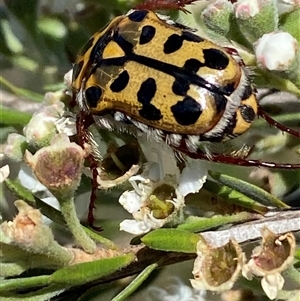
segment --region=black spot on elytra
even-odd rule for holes
[[[256,115],[252,107],[247,105],[241,105],[239,108],[242,118],[247,122],[250,123],[255,119]]]
[[[181,79],[179,80],[176,79],[173,84],[172,86],[172,90],[174,94],[181,96],[185,96],[187,93],[187,92],[189,89],[190,84],[188,80]]]
[[[203,49],[203,52],[205,63],[206,66],[212,69],[218,70],[222,70],[226,68],[228,66],[229,60],[229,59],[226,54],[222,51],[218,49],[210,48],[212,49]]]
[[[202,112],[202,109],[200,104],[190,96],[186,96],[182,101],[178,101],[175,105],[171,106],[171,110],[175,119],[180,125],[184,125],[187,126],[196,123]]]
[[[155,35],[156,30],[155,27],[154,27],[150,25],[147,25],[143,27],[142,30],[140,37],[139,42],[141,45],[146,44],[152,40]]]
[[[129,75],[127,71],[125,70],[121,73],[120,73],[118,77],[114,80],[110,86],[110,88],[112,91],[113,92],[120,92],[125,89],[129,81]]]
[[[157,121],[161,119],[163,117],[160,110],[155,107],[155,106],[151,104],[146,104],[148,105],[144,105],[139,111],[140,116],[148,120]]]
[[[251,86],[249,85],[247,85],[244,89],[241,99],[243,100],[247,100],[253,93],[253,90]]]
[[[85,61],[79,61],[81,62],[77,63],[73,66],[72,81],[75,81],[78,77],[82,69],[84,62]]]
[[[129,20],[133,21],[134,22],[139,22],[143,21],[146,16],[148,13],[148,11],[146,10],[137,10],[128,15]]]
[[[197,73],[200,67],[204,65],[198,60],[196,59],[191,58],[193,59],[190,59],[186,60],[185,64],[184,64],[183,68],[188,71],[191,72]]]
[[[183,31],[182,34],[182,38],[185,40],[192,42],[194,42],[198,43],[204,41],[204,39],[197,35],[189,31]]]
[[[84,45],[80,52],[80,54],[81,56],[85,54],[87,51],[88,50],[92,47],[94,41],[94,37],[91,37],[88,42]]]
[[[140,116],[148,120],[156,121],[161,119],[162,117],[161,111],[154,106],[154,105],[150,103],[155,94],[157,89],[155,80],[152,78],[148,78],[148,79],[144,81],[141,85],[139,90],[137,94],[137,98],[139,102],[143,105],[141,109],[139,111]]]
[[[93,108],[97,107],[98,102],[101,100],[102,93],[102,89],[98,86],[92,86],[87,89],[86,88],[85,94],[85,98],[87,102],[88,106]]]
[[[169,54],[175,52],[181,48],[184,40],[191,42],[197,42],[197,43],[202,41],[204,40],[200,37],[188,31],[184,31],[183,30],[182,35],[174,34],[170,35],[164,44],[164,52],[165,54]]]
[[[227,102],[227,101],[226,97],[221,94],[213,93],[214,98],[216,106],[216,109],[218,114],[223,112],[225,109]]]
[[[167,40],[164,44],[164,52],[165,54],[169,54],[175,52],[181,48],[183,43],[183,41],[182,36],[181,36],[177,34],[171,34],[173,35],[169,36]]]
[[[152,78],[148,78],[148,79],[144,81],[141,85],[139,90],[137,93],[137,97],[139,102],[144,105],[150,104],[150,103],[156,92],[156,83],[154,79]]]

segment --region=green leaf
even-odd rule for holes
[[[5,292],[3,291],[19,290],[29,288],[37,288],[40,286],[48,285],[49,283],[49,277],[51,277],[47,275],[43,275],[41,276],[31,277],[12,279],[8,279],[0,281],[0,291]]]
[[[23,49],[23,45],[22,44],[12,31],[11,26],[8,21],[8,20],[0,18],[0,37],[2,42],[1,51],[2,53],[6,53],[8,55],[12,53],[22,53]]]
[[[290,206],[288,206],[279,199],[272,195],[266,191],[258,187],[257,186],[244,181],[224,174],[220,174],[220,173],[210,171],[209,173],[211,177],[218,181],[218,182],[231,188],[245,195],[250,198],[267,206],[271,206],[270,205],[279,207],[283,208],[287,208]]]
[[[54,18],[44,17],[45,18],[40,18],[40,20],[38,20],[38,28],[42,33],[51,37],[56,40],[62,39],[66,36],[67,32],[66,26],[59,20]]]
[[[86,227],[82,226],[84,230],[89,236],[90,237],[95,241],[105,245],[110,249],[116,250],[120,248],[112,241],[100,235],[96,232]]]
[[[141,240],[145,245],[153,249],[165,251],[171,251],[189,253],[196,253],[196,246],[199,240],[200,240],[200,236],[196,234],[191,233],[187,231],[174,229],[157,229],[145,235]]]
[[[205,189],[221,197],[229,202],[240,206],[244,208],[248,208],[252,210],[261,214],[264,214],[268,212],[268,208],[257,202],[253,200],[247,196],[235,190],[234,190],[227,186],[218,184],[218,183],[211,181],[208,180],[204,185],[204,189]]]
[[[6,108],[1,105],[0,106],[0,117],[1,115],[0,121],[2,124],[9,125],[18,125],[25,126],[30,120],[32,116],[32,114],[25,112],[19,112],[21,111]]]
[[[254,215],[248,212],[243,212],[232,215],[223,216],[221,215],[217,215],[209,218],[203,217],[191,216],[186,219],[184,223],[178,226],[177,228],[180,229],[192,232],[199,232],[218,227],[229,223],[233,223],[247,221],[252,220],[256,217]]]
[[[133,281],[131,281],[129,285],[115,297],[110,301],[121,301],[125,300],[140,287],[140,286],[150,275],[154,269],[158,267],[158,264],[154,263],[145,268]]]
[[[80,285],[100,278],[110,274],[126,266],[130,263],[135,259],[134,255],[129,253],[129,254],[124,255],[112,258],[97,260],[95,261],[82,263],[67,267],[66,267],[55,272],[50,276],[50,282],[54,284],[58,284],[71,285]]]
[[[0,78],[0,83],[13,93],[16,95],[20,96],[24,96],[24,97],[29,99],[30,100],[38,102],[42,102],[44,100],[44,96],[40,94],[24,89],[18,87],[14,85],[3,77],[1,75]]]
[[[28,189],[21,185],[20,181],[18,180],[12,180],[8,178],[8,179],[5,180],[5,183],[8,189],[13,193],[19,198],[22,199],[28,203],[29,205],[34,206],[35,204],[35,199],[33,194]]]

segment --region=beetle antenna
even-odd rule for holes
[[[279,122],[278,122],[274,119],[268,114],[260,107],[258,107],[257,115],[263,118],[266,122],[280,130],[284,132],[286,132],[298,138],[300,138],[300,132],[293,129]]]

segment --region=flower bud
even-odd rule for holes
[[[53,139],[52,144],[39,150],[33,155],[27,150],[25,154],[25,159],[40,182],[44,185],[60,200],[73,197],[75,191],[80,182],[84,162],[86,153],[82,148],[75,143],[71,143],[65,134],[59,134]]]
[[[264,34],[276,30],[278,26],[278,17],[277,12],[276,1],[270,0],[239,0],[235,5],[235,15],[237,19],[237,22],[241,31],[249,43],[253,43]]]
[[[60,118],[64,111],[64,105],[61,101],[49,106],[43,106],[41,110],[32,117],[32,118],[24,129],[24,134],[28,142],[36,148],[38,149],[44,146],[48,146],[50,143],[53,137],[57,134],[57,130],[55,122]]]
[[[296,55],[298,47],[298,43],[296,39],[292,37],[289,33],[285,32],[274,32],[263,35],[258,41],[255,48],[255,52],[258,64],[261,68],[266,68],[272,71],[274,70],[279,71],[284,71],[288,70],[291,66],[293,61],[296,59]]]
[[[3,151],[6,157],[7,157],[14,161],[21,162],[23,158],[26,147],[27,149],[28,144],[25,137],[22,135],[15,133],[11,133],[8,137]]]
[[[206,26],[215,32],[225,36],[227,35],[230,29],[230,24],[232,19],[233,13],[233,4],[228,1],[223,0],[215,1],[211,4],[203,11],[201,15]]]
[[[13,220],[14,221],[6,221],[1,224],[0,229],[1,234],[2,251],[6,258],[10,258],[16,262],[22,262],[24,259],[23,267],[27,268],[34,267],[49,267],[62,266],[69,263],[73,257],[72,253],[68,251],[57,243],[50,228],[42,223],[42,215],[39,210],[31,207],[25,202],[19,199],[15,204],[19,212]],[[11,251],[11,247],[15,248],[13,254],[7,253]]]

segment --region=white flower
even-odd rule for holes
[[[172,220],[178,212],[184,205],[184,197],[180,194],[176,188],[175,176],[169,176],[161,181],[155,182],[146,177],[140,175],[131,177],[130,181],[135,190],[131,191],[127,191],[122,194],[119,200],[120,204],[129,212],[133,215],[134,220],[124,220],[120,225],[120,230],[137,235],[149,232],[152,229],[160,228],[166,223]],[[166,198],[163,197],[165,193]]]
[[[61,117],[55,121],[55,125],[58,133],[63,133],[67,135],[68,136],[72,136],[76,134],[77,132],[76,125],[76,121],[75,117]]]
[[[286,32],[274,32],[263,35],[257,42],[255,52],[257,60],[259,65],[270,70],[284,71],[288,69],[295,58],[298,47],[298,42],[293,36]]]
[[[187,165],[182,171],[180,177],[178,188],[179,192],[184,196],[188,195],[190,193],[197,193],[202,187],[206,180],[207,176],[207,170],[199,159],[198,161],[195,160],[188,160],[186,165]]]
[[[152,229],[157,229],[170,222],[178,223],[182,217],[182,209],[184,206],[184,198],[187,194],[198,192],[201,188],[206,179],[207,170],[202,168],[200,161],[197,160],[186,162],[186,166],[181,172],[177,166],[175,157],[173,151],[155,142],[151,142],[151,147],[145,145],[145,141],[141,141],[141,146],[148,161],[145,165],[143,173],[139,175],[132,176],[129,180],[134,190],[124,192],[119,199],[120,204],[130,213],[133,215],[134,220],[124,220],[120,225],[121,230],[137,235],[146,233]]]

